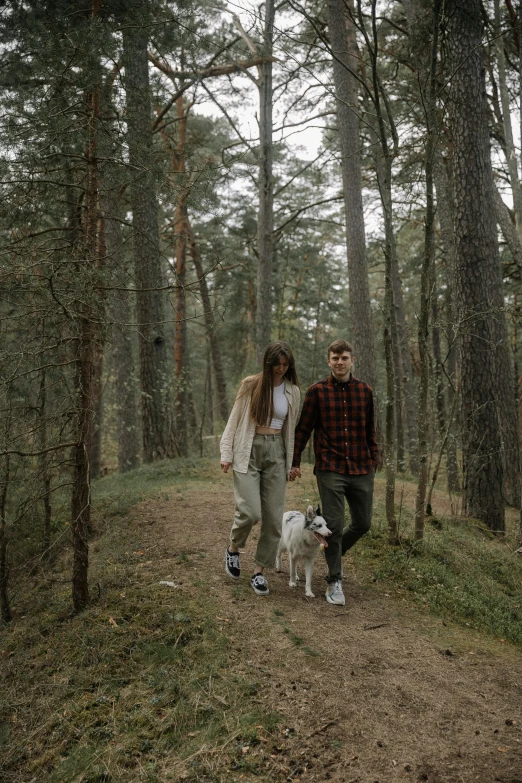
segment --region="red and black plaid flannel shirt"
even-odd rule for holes
[[[332,375],[312,385],[306,393],[299,421],[296,429],[293,462],[292,467],[300,467],[302,452],[314,430],[315,470],[325,470],[339,473],[360,475],[368,473],[378,465],[378,450],[375,433],[374,407],[372,390],[367,384],[351,376],[347,382],[339,382]]]

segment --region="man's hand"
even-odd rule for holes
[[[227,474],[228,470],[232,463],[230,462],[221,462],[220,465],[223,472]]]
[[[289,474],[289,479],[290,481],[294,481],[296,477],[301,478],[302,476],[302,472],[300,467],[292,467]]]

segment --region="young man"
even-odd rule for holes
[[[330,344],[328,351],[328,364],[331,370],[330,376],[312,385],[307,391],[295,435],[294,455],[289,478],[301,477],[301,455],[313,430],[315,459],[314,471],[321,499],[322,513],[332,533],[325,552],[328,569],[326,599],[330,604],[345,605],[345,599],[342,588],[342,556],[371,528],[374,476],[378,461],[378,449],[375,434],[374,408],[372,388],[352,375],[354,359],[352,346],[344,340],[337,340]],[[346,497],[352,518],[350,525],[344,529],[344,501]]]

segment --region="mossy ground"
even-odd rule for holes
[[[316,707],[310,707],[313,688],[305,680],[331,664],[330,648],[344,650],[360,643],[360,633],[391,624],[368,621],[373,613],[380,617],[379,595],[391,606],[408,606],[436,614],[456,637],[459,627],[476,629],[482,634],[481,649],[499,655],[495,645],[522,642],[522,558],[516,552],[516,520],[510,520],[507,537],[500,542],[475,523],[445,519],[436,527],[427,522],[425,541],[413,543],[411,503],[401,506],[401,546],[391,548],[386,541],[381,479],[377,480],[374,530],[350,554],[350,569],[356,576],[360,596],[375,593],[377,604],[365,603],[359,621],[363,630],[343,641],[343,618],[335,616],[329,629],[324,603],[300,604],[282,577],[277,584],[272,606],[252,598],[247,584],[224,585],[221,573],[209,582],[216,558],[213,516],[219,516],[218,496],[224,512],[219,540],[228,526],[229,491],[214,464],[206,460],[172,460],[122,476],[109,476],[96,483],[94,495],[96,535],[91,544],[91,606],[84,614],[72,616],[70,598],[70,553],[57,547],[52,560],[25,576],[18,570],[11,585],[14,620],[0,635],[0,742],[2,778],[7,783],[86,783],[175,780],[229,782],[288,780],[315,768],[316,780],[325,780],[349,744],[335,735],[327,741],[327,759],[319,763],[310,740],[316,729],[300,732],[282,718],[280,694],[287,693],[283,711],[295,711],[296,688],[303,688],[302,721],[328,723],[328,715],[319,719],[323,698],[318,690]],[[308,470],[302,483],[291,486],[292,505],[300,507],[317,499],[314,481]],[[420,624],[413,634],[426,634]],[[356,670],[364,670],[364,657]],[[368,764],[379,764],[371,755]]]

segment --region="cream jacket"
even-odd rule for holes
[[[249,461],[256,425],[250,414],[251,393],[241,394],[246,378],[241,385],[228,421],[220,442],[221,461],[232,463],[232,469],[240,473],[247,473]],[[285,420],[282,431],[286,449],[286,472],[288,477],[292,464],[294,444],[294,435],[299,413],[301,394],[299,388],[288,381],[284,381],[285,393],[289,406],[288,414]]]

